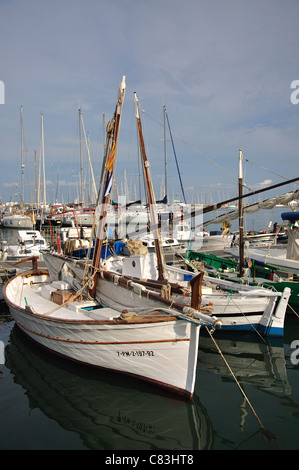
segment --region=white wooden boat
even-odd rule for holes
[[[3,289],[3,295],[13,317],[20,329],[36,342],[55,353],[78,362],[126,374],[149,381],[188,397],[192,397],[195,383],[199,335],[201,325],[218,326],[222,323],[216,317],[203,314],[196,305],[187,306],[176,302],[172,299],[129,279],[107,271],[100,265],[100,261],[107,204],[109,198],[115,158],[116,154],[121,113],[125,90],[124,76],[120,86],[115,113],[107,128],[107,137],[101,211],[93,259],[91,266],[87,262],[71,266],[64,265],[59,274],[59,279],[51,279],[51,271],[39,270],[35,264],[32,270],[17,275],[7,282]]]
[[[256,331],[264,336],[283,336],[284,330],[285,317],[291,292],[290,288],[286,287],[282,292],[275,292],[269,289],[246,285],[237,284],[229,281],[208,276],[204,276],[201,300],[201,306],[203,311],[210,306],[212,306],[212,311],[222,322],[222,329],[233,331]],[[177,281],[182,284],[189,276],[194,277],[194,273],[187,272],[174,266],[168,266],[167,268],[172,280]],[[185,299],[188,299],[188,297],[185,293]],[[189,291],[189,300],[191,295]]]
[[[159,302],[159,297],[148,298],[151,293],[141,285],[132,282],[126,287],[121,287],[119,276],[115,276],[112,281],[104,276],[98,283],[97,298],[101,301],[76,298],[64,305],[64,300],[76,295],[67,281],[51,281],[47,271],[34,270],[29,272],[19,274],[7,282],[3,289],[3,296],[17,325],[32,339],[42,346],[57,354],[81,363],[111,370],[147,380],[188,397],[192,397],[195,385],[198,344],[200,327],[202,323],[217,325],[217,319],[194,311],[199,321],[190,317],[174,307],[170,308],[171,303]]]

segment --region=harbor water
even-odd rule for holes
[[[214,333],[213,337],[231,369],[226,364],[209,335],[202,328],[197,366],[197,377],[193,402],[187,402],[163,393],[153,386],[124,376],[74,364],[44,351],[25,337],[16,326],[9,314],[8,308],[3,301],[0,305],[0,450],[101,450],[108,454],[123,451],[139,452],[146,451],[158,455],[159,451],[170,451],[186,455],[202,450],[299,450],[299,348],[299,319],[295,312],[287,312],[284,337],[280,339],[264,340],[253,334],[238,335],[219,331]],[[266,229],[270,220],[280,223],[280,214],[285,208],[253,214],[255,226],[247,227],[256,230]],[[261,431],[262,426],[272,434],[266,434]],[[250,406],[240,389],[249,400]],[[239,384],[233,378],[231,370]]]

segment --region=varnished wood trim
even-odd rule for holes
[[[109,345],[138,344],[153,344],[175,342],[190,341],[190,338],[182,338],[178,339],[174,338],[163,340],[136,341],[123,341],[107,342],[87,341],[83,341],[67,339],[60,338],[51,336],[32,330],[24,325],[20,321],[16,321],[17,325],[22,329],[35,335],[52,340],[61,342],[83,344]]]

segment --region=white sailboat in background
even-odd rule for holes
[[[2,215],[1,226],[8,228],[15,229],[13,228],[22,229],[33,229],[33,221],[30,215],[25,214],[24,207],[25,209],[24,200],[24,167],[25,169],[24,160],[24,151],[25,141],[23,121],[23,108],[21,105],[20,112],[21,134],[21,200],[19,204],[12,205],[11,202],[8,206],[8,210]]]

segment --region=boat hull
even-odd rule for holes
[[[33,224],[32,220],[29,216],[25,216],[19,215],[15,214],[17,215],[6,216],[5,215],[1,221],[1,225],[4,227],[9,228],[23,229],[21,228],[27,229],[31,229],[33,228]]]
[[[291,292],[289,287],[284,288],[282,292],[273,292],[269,290],[252,286],[242,285],[218,278],[214,278],[206,275],[203,282],[207,284],[202,286],[201,307],[203,311],[210,306],[212,306],[213,314],[222,321],[222,330],[243,331],[257,331],[264,336],[283,336],[286,311]],[[172,275],[172,279],[179,282],[184,280],[189,275],[194,277],[194,273],[188,272],[172,266],[168,266],[168,273]]]
[[[292,308],[298,308],[299,304],[299,283],[295,281],[280,279],[276,281],[270,278],[275,270],[273,266],[266,264],[263,266],[256,263],[255,265],[248,274],[248,277],[240,278],[238,274],[238,262],[232,259],[219,257],[212,254],[205,254],[190,250],[188,250],[185,255],[186,259],[196,267],[198,267],[198,262],[200,267],[208,272],[210,276],[215,276],[239,284],[244,284],[252,286],[261,286],[268,289],[282,293],[285,288],[290,288],[291,294],[288,303]]]
[[[283,247],[281,248],[275,248],[267,250],[265,249],[249,248],[248,253],[246,251],[246,257],[247,257],[258,262],[274,266],[278,269],[294,274],[299,275],[299,260],[287,258],[287,249]],[[229,249],[229,253],[233,254],[234,256],[238,256],[238,249]]]
[[[4,287],[4,298],[16,323],[22,331],[38,344],[54,353],[69,359],[91,366],[102,368],[129,375],[154,383],[186,397],[192,397],[194,389],[200,326],[168,316],[162,312],[146,321],[141,317],[131,320],[103,319],[102,312],[115,314],[115,310],[109,308],[90,311],[82,314],[79,307],[69,315],[64,307],[53,311],[53,302],[41,302],[33,297],[27,286],[23,287],[23,297],[20,302],[17,301],[20,284],[19,275],[9,281]],[[38,278],[33,281],[38,282]],[[34,304],[34,308],[29,307]]]

